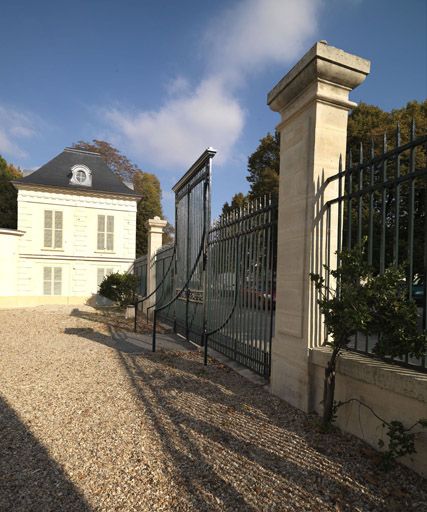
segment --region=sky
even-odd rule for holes
[[[386,110],[402,107],[410,100],[423,101],[427,96],[427,2],[422,0],[74,0],[2,0],[0,40],[0,155],[25,170],[34,170],[78,140],[100,139],[109,141],[143,170],[157,175],[162,184],[164,214],[173,222],[174,200],[171,187],[207,147],[214,147],[218,152],[213,162],[212,193],[213,216],[217,215],[225,201],[229,201],[234,193],[248,191],[247,160],[267,132],[273,132],[280,117],[266,106],[266,95],[316,41],[327,40],[330,45],[371,60],[371,73],[362,85],[351,93],[351,99],[377,105]]]

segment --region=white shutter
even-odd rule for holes
[[[107,240],[106,249],[112,251],[114,248],[114,217],[112,216],[107,216],[107,227],[106,234]]]
[[[51,295],[52,272],[52,267],[44,267],[43,272],[43,291],[44,295]]]
[[[62,268],[58,267],[54,267],[54,273],[53,294],[55,295],[61,295],[62,279]]]
[[[100,250],[104,250],[105,248],[105,216],[103,215],[98,215],[98,223],[97,244],[97,249]]]
[[[53,221],[53,211],[51,210],[45,210],[44,213],[44,247],[52,247],[52,241]]]
[[[63,230],[63,215],[62,211],[55,211],[55,233],[54,244],[54,248],[62,248]]]

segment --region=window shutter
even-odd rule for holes
[[[107,245],[106,249],[112,251],[114,248],[114,217],[112,216],[107,216]]]
[[[52,234],[53,228],[52,230],[53,218],[53,212],[50,210],[45,210],[44,213],[44,247],[52,247]]]
[[[50,267],[44,267],[43,284],[43,291],[44,295],[51,295],[51,286],[52,272],[52,268]]]
[[[55,234],[54,247],[57,248],[62,248],[63,230],[63,213],[60,211],[55,211]]]
[[[55,295],[61,295],[62,275],[62,268],[58,267],[54,267],[54,273],[53,294]]]
[[[97,249],[100,250],[104,250],[105,248],[105,216],[103,215],[98,215],[98,224],[97,245]]]

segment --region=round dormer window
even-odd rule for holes
[[[87,166],[80,164],[71,167],[71,175],[70,184],[73,185],[88,186],[92,186],[92,172]]]
[[[87,177],[85,171],[81,170],[78,170],[76,173],[76,178],[79,183],[82,183],[86,181]]]

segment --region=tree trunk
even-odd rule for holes
[[[328,426],[332,422],[333,418],[334,399],[335,383],[335,373],[336,361],[341,347],[339,346],[334,348],[330,359],[325,370],[324,390],[323,395],[323,425]]]

